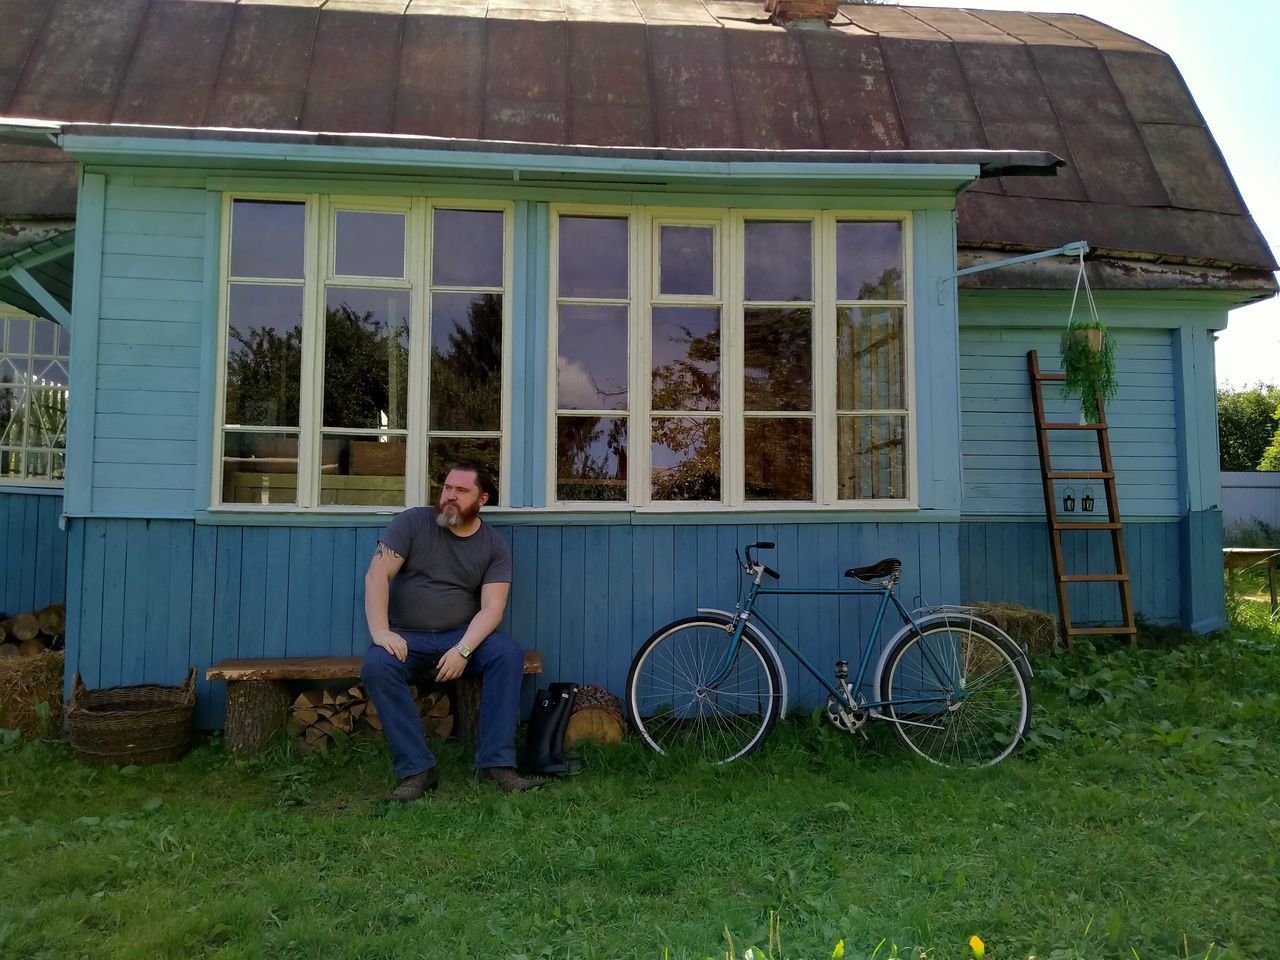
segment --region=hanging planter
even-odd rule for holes
[[[1101,419],[1100,401],[1104,405],[1115,398],[1118,386],[1116,375],[1113,339],[1100,319],[1085,272],[1084,258],[1082,254],[1067,327],[1060,339],[1060,353],[1065,376],[1063,397],[1079,396],[1083,423],[1098,423]],[[1075,306],[1081,283],[1084,287],[1091,320],[1073,324]]]

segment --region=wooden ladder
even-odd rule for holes
[[[1069,650],[1074,650],[1074,637],[1088,635],[1129,635],[1131,644],[1136,643],[1136,629],[1114,468],[1108,436],[1108,427],[1102,397],[1097,398],[1099,422],[1085,424],[1046,421],[1042,386],[1047,382],[1065,382],[1065,373],[1045,373],[1040,370],[1037,351],[1031,350],[1027,354],[1037,438],[1058,602],[1064,638]],[[1115,582],[1119,590],[1122,624],[1113,626],[1077,627],[1072,622],[1067,587],[1073,583],[1100,583]],[[1114,574],[1070,574],[1065,571],[1062,544],[1063,530],[1072,531],[1106,530],[1110,532],[1114,557]],[[1107,517],[1105,522],[1062,522],[1059,517],[1054,483],[1058,480],[1100,480],[1106,495]],[[1097,438],[1101,469],[1096,471],[1055,471],[1051,465],[1050,436],[1051,431],[1093,431]]]

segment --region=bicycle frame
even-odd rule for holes
[[[749,621],[763,626],[821,685],[847,709],[870,710],[891,704],[938,703],[938,696],[864,701],[857,693],[864,682],[874,645],[890,603],[895,607],[904,625],[920,636],[921,631],[914,618],[893,593],[891,584],[880,587],[822,588],[767,588],[762,585],[765,569],[763,565],[755,565],[748,597],[735,608],[732,640],[720,667],[705,686],[713,689],[728,675]],[[844,690],[829,682],[765,614],[755,607],[759,596],[878,596],[880,600],[874,622],[864,643],[856,676]],[[949,677],[948,672],[925,644],[921,648],[939,677]],[[953,685],[948,691],[949,697],[964,699],[967,695]]]

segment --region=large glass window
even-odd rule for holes
[[[65,454],[68,402],[70,337],[68,331],[51,321],[26,315],[14,310],[0,312],[0,481],[22,484],[61,484],[65,477]]]
[[[640,505],[833,503],[909,500],[908,426],[909,422],[905,218],[868,220],[821,212],[775,216],[721,211],[706,217],[650,214],[642,209],[613,215],[606,211],[557,212],[555,500],[561,503],[617,501]],[[628,434],[643,436],[644,444],[627,445]],[[630,380],[648,375],[647,389]]]
[[[501,209],[448,209],[420,201],[363,205],[310,197],[297,199],[233,199],[229,205],[220,503],[233,504],[369,507],[433,503],[435,492],[428,482],[449,463],[464,458],[482,463],[496,480],[501,476],[503,338],[506,289],[506,212]]]

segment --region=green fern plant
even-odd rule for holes
[[[1113,339],[1107,334],[1105,325],[1099,322],[1085,322],[1069,326],[1062,335],[1060,346],[1061,359],[1066,377],[1063,388],[1063,397],[1079,395],[1082,414],[1086,423],[1097,423],[1102,417],[1097,403],[1099,395],[1106,404],[1115,398],[1118,387],[1116,376]]]

